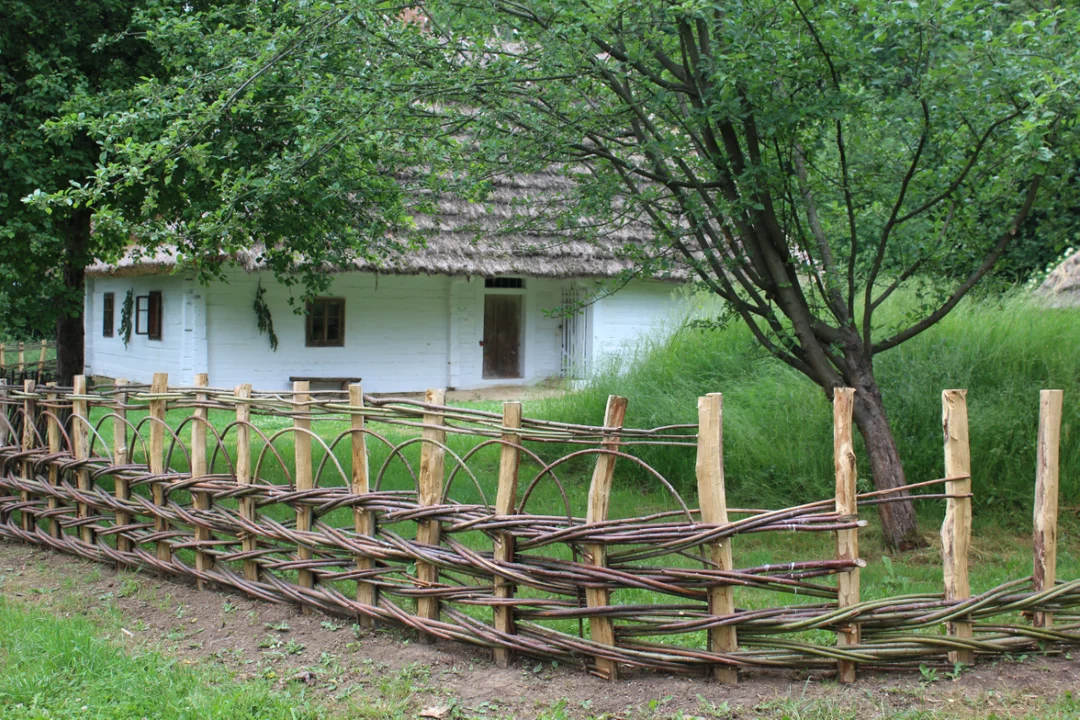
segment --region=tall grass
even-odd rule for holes
[[[1019,296],[966,301],[936,326],[904,344],[875,358],[876,373],[909,482],[930,479],[943,474],[940,391],[947,388],[968,388],[974,485],[979,511],[1018,520],[1031,512],[1040,388],[1064,388],[1066,401],[1062,433],[1062,507],[1075,515],[1080,488],[1080,311],[1042,308]],[[742,324],[734,323],[720,331],[682,327],[669,336],[653,338],[635,353],[604,366],[579,391],[545,401],[538,414],[567,421],[601,423],[606,395],[615,393],[630,398],[627,423],[645,427],[696,420],[696,397],[709,392],[724,392],[725,467],[733,503],[788,503],[830,496],[833,488],[831,410],[822,390],[796,371],[765,353]],[[694,454],[661,448],[649,452],[647,458],[686,492],[694,488]],[[916,298],[901,298],[892,315],[879,318],[884,328],[901,320]],[[868,464],[860,444],[860,483],[869,488]]]

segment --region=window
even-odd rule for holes
[[[108,292],[103,294],[103,324],[102,333],[103,337],[114,337],[114,312],[115,298],[114,293]]]
[[[340,347],[344,345],[345,303],[343,298],[317,298],[308,303],[306,322],[306,347]]]
[[[523,289],[524,286],[522,278],[502,277],[497,278],[485,278],[485,288],[510,289]]]
[[[150,340],[162,340],[162,293],[158,291],[151,291],[148,295],[136,297],[136,310],[135,335],[145,335]]]

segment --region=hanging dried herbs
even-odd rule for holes
[[[119,328],[121,337],[126,349],[129,344],[132,332],[132,320],[134,301],[133,289],[129,289],[125,296],[121,311],[120,328]]]

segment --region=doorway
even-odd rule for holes
[[[523,376],[521,359],[522,294],[486,294],[484,304],[483,371],[483,379],[519,379]]]

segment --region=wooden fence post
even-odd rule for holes
[[[857,519],[857,483],[856,460],[853,443],[852,422],[855,390],[851,388],[835,388],[833,397],[834,419],[835,508],[837,513],[852,520]],[[858,605],[860,601],[860,571],[857,566],[848,570],[839,572],[837,577],[838,593],[838,607],[843,608]],[[859,556],[857,528],[838,530],[836,534],[836,559],[844,561],[857,561]],[[836,634],[839,647],[857,646],[860,641],[860,629],[858,623],[850,623]],[[838,663],[839,682],[853,683],[856,678],[856,662],[842,658]]]
[[[1059,478],[1059,452],[1063,397],[1063,390],[1042,390],[1040,394],[1040,412],[1037,451],[1036,483],[1034,517],[1034,547],[1033,582],[1035,593],[1054,588],[1056,577]],[[1034,627],[1051,627],[1053,623],[1053,613],[1035,612],[1033,618]]]
[[[208,409],[205,405],[209,398],[207,392],[197,392],[191,431],[191,479],[201,478],[207,475],[207,429]],[[212,572],[214,565],[213,555],[201,545],[196,549],[196,570],[201,573]],[[206,492],[194,492],[193,497],[194,508],[199,511],[209,511],[211,507],[211,495]],[[213,538],[212,533],[208,527],[196,525],[194,530],[196,542],[210,542]],[[197,373],[194,377],[195,388],[207,388],[209,384],[207,373]],[[205,588],[205,581],[199,578],[196,585],[200,590]]]
[[[127,379],[117,378],[114,383],[117,391],[114,397],[113,442],[113,464],[118,467],[127,465],[130,461],[128,456],[126,412],[125,406],[128,398],[127,394],[123,389],[128,383]],[[117,499],[125,501],[130,500],[130,486],[128,480],[117,474],[114,478],[114,494]],[[130,552],[134,546],[127,536],[119,532],[116,537],[117,549],[121,552]],[[125,511],[117,511],[115,523],[119,526],[124,526],[130,524],[133,518]]]
[[[36,403],[32,398],[25,398],[23,405],[23,412],[24,418],[22,432],[22,449],[25,453],[36,448],[35,435]],[[24,532],[30,532],[35,526],[35,515],[28,509],[32,498],[28,491],[20,491],[20,498],[23,508],[20,512],[21,527]],[[33,463],[28,456],[22,463],[22,477],[26,480],[32,480],[34,476]],[[23,390],[27,395],[35,393],[35,382],[31,380],[24,380]]]
[[[6,343],[0,343],[0,373],[6,373]],[[6,378],[5,381],[6,384]]]
[[[41,341],[40,351],[37,368],[37,380],[39,383],[43,381],[46,356],[47,344],[46,339]]]
[[[57,411],[56,404],[58,396],[54,390],[47,394],[47,401],[50,413],[47,419],[47,438],[49,454],[54,456],[59,454],[61,450],[61,441],[60,426],[56,417]],[[50,537],[60,538],[62,534],[61,527],[55,515],[50,514],[48,525]],[[51,487],[56,488],[59,484],[59,469],[55,463],[50,463],[48,470],[48,481]],[[55,496],[49,496],[47,506],[50,511],[58,510],[59,504]],[[49,382],[46,387],[55,388],[56,382]]]
[[[954,497],[947,499],[945,519],[941,530],[943,557],[945,593],[946,600],[961,601],[970,598],[968,563],[971,529],[971,497]],[[969,431],[968,415],[966,403],[966,390],[946,390],[942,392],[945,469],[946,478],[957,478],[946,483],[946,491],[949,495],[966,496],[971,494]],[[972,624],[966,620],[947,623],[947,634],[958,639],[967,640],[973,637]],[[949,662],[971,664],[974,660],[974,651],[967,648],[949,652]]]
[[[445,424],[445,418],[440,412],[424,412],[420,464],[418,505],[422,506],[441,505],[444,481],[446,431],[439,428]],[[419,520],[417,531],[417,541],[422,544],[434,546],[440,544],[441,528],[439,521],[434,519]],[[438,620],[440,616],[440,599],[433,596],[420,596],[417,601],[418,615],[423,619]],[[420,560],[416,565],[417,578],[424,587],[433,588],[440,580],[437,566]],[[425,403],[438,406],[445,406],[445,389],[428,389],[425,395]],[[420,640],[423,644],[432,644],[436,638],[428,633],[421,633]]]
[[[87,460],[89,456],[89,422],[88,403],[86,399],[78,396],[85,396],[87,392],[85,375],[77,375],[73,378],[72,425],[72,442],[75,459],[81,461]],[[84,465],[76,468],[77,487],[80,492],[87,492],[91,490],[89,472]],[[87,523],[80,526],[80,536],[84,543],[90,544],[94,542],[93,532]],[[84,520],[89,518],[91,513],[89,506],[84,503],[79,503],[77,507],[77,519]]]
[[[598,455],[589,490],[586,524],[599,523],[607,521],[610,496],[614,475],[616,456],[606,453]],[[620,436],[618,432],[623,426],[628,400],[612,394],[608,399],[603,427],[615,431],[601,442],[601,449],[607,451],[618,451],[620,444]],[[591,616],[589,622],[591,639],[595,642],[606,645],[614,646],[616,641],[613,621],[607,617]],[[606,587],[586,588],[586,602],[589,608],[610,606],[610,590]],[[610,680],[617,679],[617,662],[600,656],[594,658],[596,674]],[[585,549],[590,564],[596,567],[606,567],[606,544],[586,544]]]
[[[309,432],[311,427],[309,403],[311,399],[309,381],[293,381],[294,425],[298,432],[294,433],[295,488],[298,492],[313,489],[312,456],[312,441]],[[296,512],[296,528],[298,532],[309,532],[312,526],[313,512],[311,505],[300,505]],[[307,588],[314,588],[315,575],[310,571],[302,569],[298,571],[298,585]],[[311,548],[298,542],[297,551],[297,559],[302,561],[311,559],[313,555]],[[305,604],[302,609],[306,615],[311,612]]]
[[[250,444],[250,419],[251,407],[249,401],[252,395],[252,384],[245,383],[235,386],[234,395],[238,400],[236,404],[236,430],[237,434],[235,466],[236,480],[239,485],[248,485],[252,484]],[[242,496],[238,501],[239,515],[245,520],[252,523],[256,522],[256,502],[254,497]],[[243,560],[244,575],[246,580],[254,582],[260,580],[260,565],[255,558]],[[246,532],[241,537],[242,552],[247,553],[257,551],[258,536]]]
[[[25,342],[19,342],[18,347],[18,372],[21,374],[25,372]]]
[[[722,393],[712,393],[698,399],[699,424],[696,466],[696,475],[702,523],[724,526],[729,522],[723,464]],[[735,613],[734,593],[732,585],[724,584],[708,588],[708,605],[710,614],[716,616],[729,616]],[[715,653],[729,653],[738,650],[737,631],[733,625],[711,628],[708,632],[708,650]],[[708,558],[722,571],[734,571],[731,538],[708,544]],[[736,667],[718,665],[711,668],[712,678],[724,684],[734,684],[739,680]]]
[[[6,421],[10,419],[8,399],[8,387],[6,377],[0,377],[0,447],[7,446],[9,430]],[[0,357],[2,357],[4,352],[2,343],[0,346]],[[3,373],[4,369],[0,360],[0,373]]]
[[[522,406],[520,402],[505,402],[503,408],[502,424],[505,429],[502,439],[495,514],[499,516],[514,514],[517,497],[520,461],[520,453],[521,435],[512,431],[521,427],[522,415]],[[495,563],[512,563],[514,558],[515,542],[513,535],[508,532],[498,532],[495,538],[493,555]],[[497,631],[507,634],[515,634],[514,608],[508,604],[494,606],[494,624]],[[496,598],[507,600],[513,598],[515,590],[513,583],[497,575],[494,580],[494,594]],[[501,667],[507,667],[512,659],[512,652],[506,647],[495,647],[493,653],[496,664]]]
[[[164,457],[164,437],[167,406],[165,399],[157,399],[149,401],[149,413],[151,418],[150,429],[149,468],[151,474],[159,476],[165,474]],[[154,373],[151,386],[151,395],[164,394],[168,392],[168,373]],[[170,543],[165,539],[159,539],[156,543],[156,558],[163,563],[171,563],[172,555]],[[163,481],[159,479],[152,483],[153,504],[165,508],[167,501]],[[167,533],[170,528],[168,521],[163,517],[155,516],[155,533]]]
[[[351,473],[352,493],[358,495],[367,494],[370,490],[369,471],[365,429],[365,416],[361,413],[355,413],[350,416],[351,428],[351,450],[352,468]],[[375,516],[373,512],[354,507],[355,534],[374,538],[376,534]],[[360,580],[357,583],[357,602],[371,606],[377,606],[378,602],[377,586],[373,583]],[[349,403],[352,408],[362,409],[364,405],[362,384],[349,384]],[[374,558],[357,556],[357,570],[363,571],[375,569]],[[359,619],[362,627],[369,628],[374,627],[374,617],[361,615]]]

